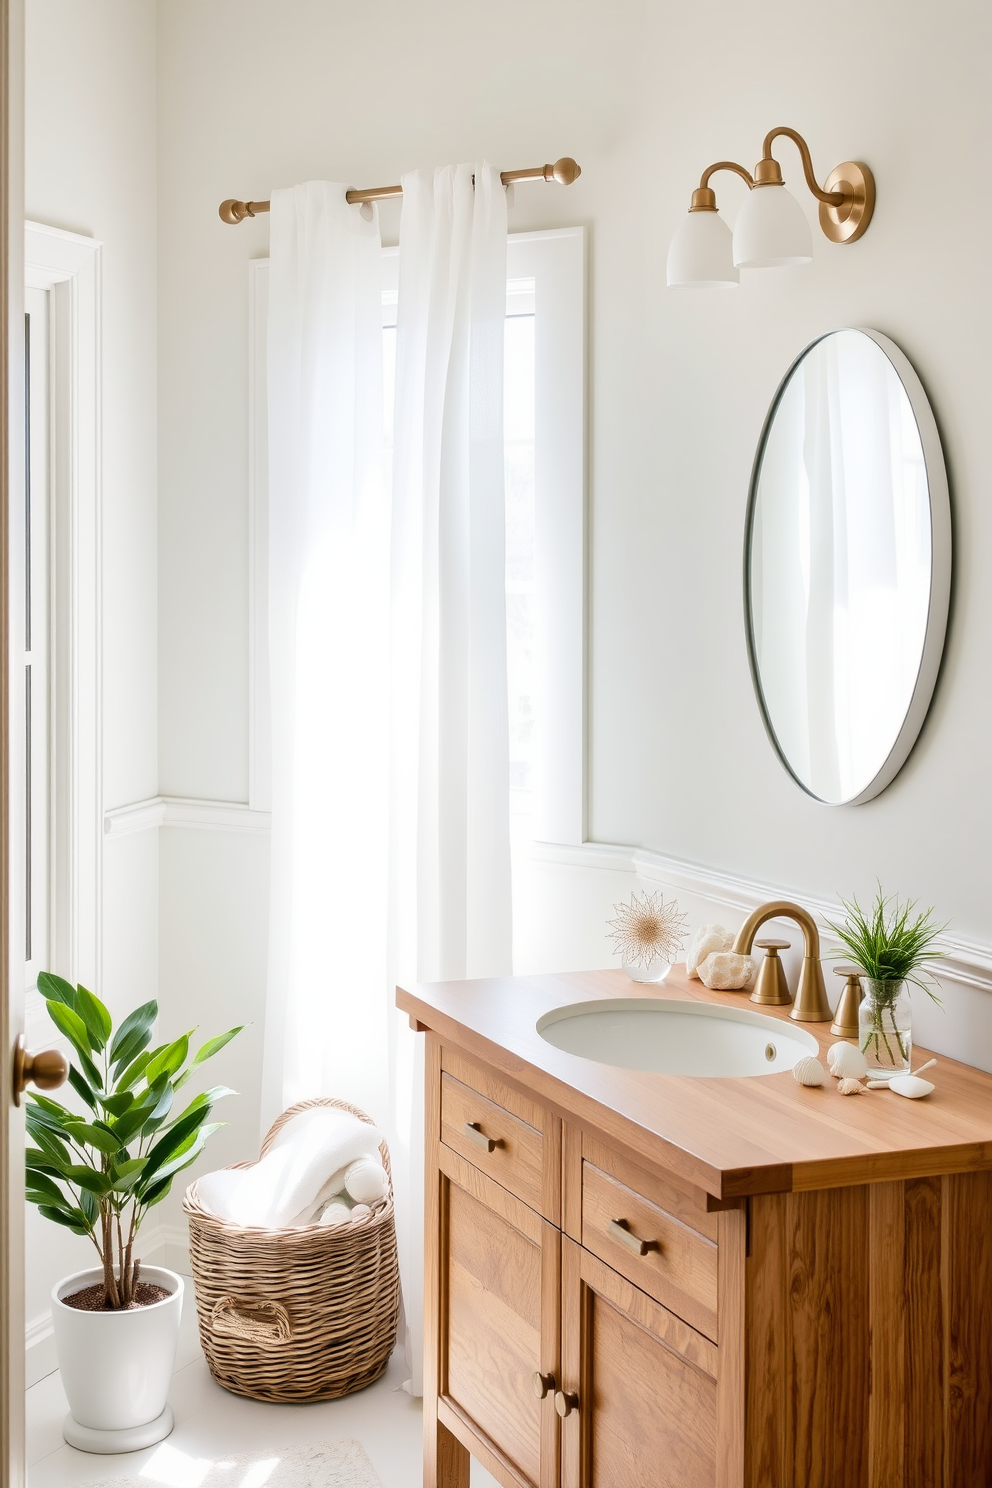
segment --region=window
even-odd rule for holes
[[[511,812],[515,841],[539,840],[575,844],[584,841],[584,539],[585,427],[584,230],[573,228],[509,236],[504,401],[507,558],[507,655],[510,723]],[[267,470],[265,340],[268,291],[268,261],[256,260],[250,266],[250,544],[251,548],[250,807],[270,809],[268,746],[266,488]],[[391,445],[398,265],[398,249],[383,249],[383,325],[384,423],[388,453]]]

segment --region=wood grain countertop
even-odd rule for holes
[[[707,1192],[716,1208],[746,1195],[818,1189],[992,1168],[992,1075],[942,1056],[929,1075],[937,1087],[925,1100],[912,1101],[883,1090],[843,1098],[829,1074],[822,1088],[801,1087],[790,1072],[742,1078],[701,1078],[641,1072],[609,1066],[555,1049],[535,1031],[541,1015],[570,1003],[609,998],[658,997],[728,1005],[779,1018],[819,1039],[822,1060],[833,1041],[828,1024],[791,1023],[787,1008],[756,1007],[744,993],[711,992],[678,965],[661,987],[633,983],[619,970],[484,979],[397,987],[397,1005],[419,1026],[492,1067],[517,1088],[531,1091],[568,1121],[608,1135],[635,1156],[665,1165]],[[914,1068],[930,1057],[927,1050],[915,1048]]]

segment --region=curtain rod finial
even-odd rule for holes
[[[249,216],[253,216],[248,203],[234,199],[227,199],[219,206],[219,215],[221,220],[228,225],[236,225]]]
[[[545,168],[545,180],[555,180],[558,184],[566,186],[571,185],[581,174],[581,169],[575,160],[569,157],[562,157],[551,166]]]

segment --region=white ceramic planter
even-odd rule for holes
[[[63,1436],[70,1445],[89,1452],[112,1453],[139,1450],[160,1440],[171,1432],[174,1420],[166,1399],[174,1367],[185,1284],[180,1276],[162,1267],[142,1266],[141,1281],[167,1288],[171,1296],[150,1306],[122,1312],[85,1312],[69,1307],[60,1299],[104,1278],[101,1267],[81,1271],[60,1281],[52,1290],[52,1314],[59,1367],[70,1410],[63,1425]]]

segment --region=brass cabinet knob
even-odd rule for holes
[[[498,1140],[487,1137],[481,1129],[480,1123],[464,1123],[464,1134],[477,1146],[489,1153],[493,1152],[500,1143]]]
[[[15,1106],[21,1105],[21,1097],[29,1083],[33,1083],[41,1090],[53,1090],[58,1088],[66,1081],[68,1074],[68,1063],[60,1051],[52,1049],[33,1054],[27,1053],[23,1036],[19,1035],[15,1044],[12,1088]]]
[[[535,1396],[542,1400],[555,1389],[555,1378],[553,1374],[535,1371],[532,1377],[532,1386]]]
[[[563,1419],[570,1415],[572,1411],[577,1409],[579,1404],[578,1395],[560,1390],[555,1393],[554,1401],[557,1414]]]

